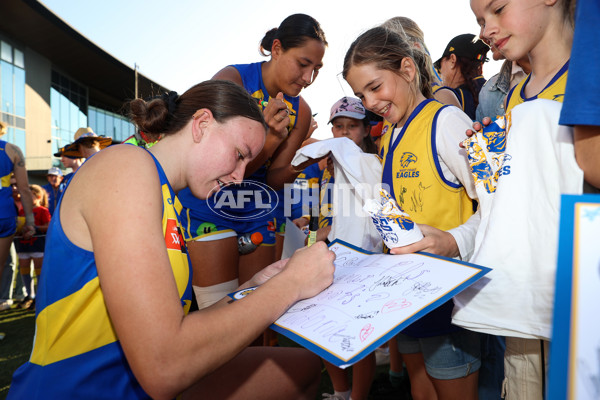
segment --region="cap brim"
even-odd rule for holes
[[[78,150],[77,144],[74,143],[67,145],[64,147],[62,152],[55,153],[54,155],[57,157],[65,156],[69,158],[82,158],[82,156]]]
[[[338,113],[337,113],[331,117],[328,123],[331,123],[335,118],[342,117],[346,117],[361,120],[365,118],[366,118],[366,114],[362,114],[349,111],[342,111]]]
[[[70,159],[76,159],[83,158],[79,155],[70,155],[66,154],[54,153],[54,156],[59,158],[63,156]]]
[[[100,148],[103,149],[107,147],[113,143],[113,142],[111,138],[107,138],[103,137],[104,138],[99,138],[100,144]]]
[[[77,150],[77,144],[86,141],[91,141],[98,140],[100,149],[103,149],[107,147],[112,144],[112,138],[104,137],[94,136],[92,137],[86,137],[77,139],[76,141],[72,143],[69,147],[73,147]],[[65,149],[66,151],[66,146]]]

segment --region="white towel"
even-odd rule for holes
[[[373,154],[366,154],[351,140],[347,138],[332,138],[308,145],[298,150],[291,164],[296,166],[310,159],[316,159],[331,153],[334,165],[335,184],[332,203],[333,207],[333,219],[331,231],[328,237],[329,240],[340,239],[366,250],[376,252],[382,252],[382,241],[380,236],[367,213],[362,210],[364,202],[368,199],[380,199],[379,191],[381,187],[382,167],[380,158]]]

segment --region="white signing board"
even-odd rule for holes
[[[444,303],[489,272],[487,268],[425,253],[403,255],[373,254],[336,239],[330,245],[330,249],[336,253],[334,280],[333,284],[315,297],[297,302],[270,327],[281,333],[335,365],[344,368],[360,360],[416,320]]]

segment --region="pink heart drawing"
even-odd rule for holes
[[[389,313],[403,309],[411,306],[413,304],[405,299],[393,299],[395,300],[391,300],[384,304],[381,310],[381,313]]]
[[[367,338],[374,331],[374,327],[369,323],[362,328],[362,329],[359,335],[361,342],[364,342]]]

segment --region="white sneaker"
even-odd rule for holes
[[[322,394],[322,399],[325,400],[347,400],[342,396],[337,394],[323,393]]]
[[[13,304],[13,300],[11,299],[10,299],[0,302],[0,311],[2,311],[10,309]]]

